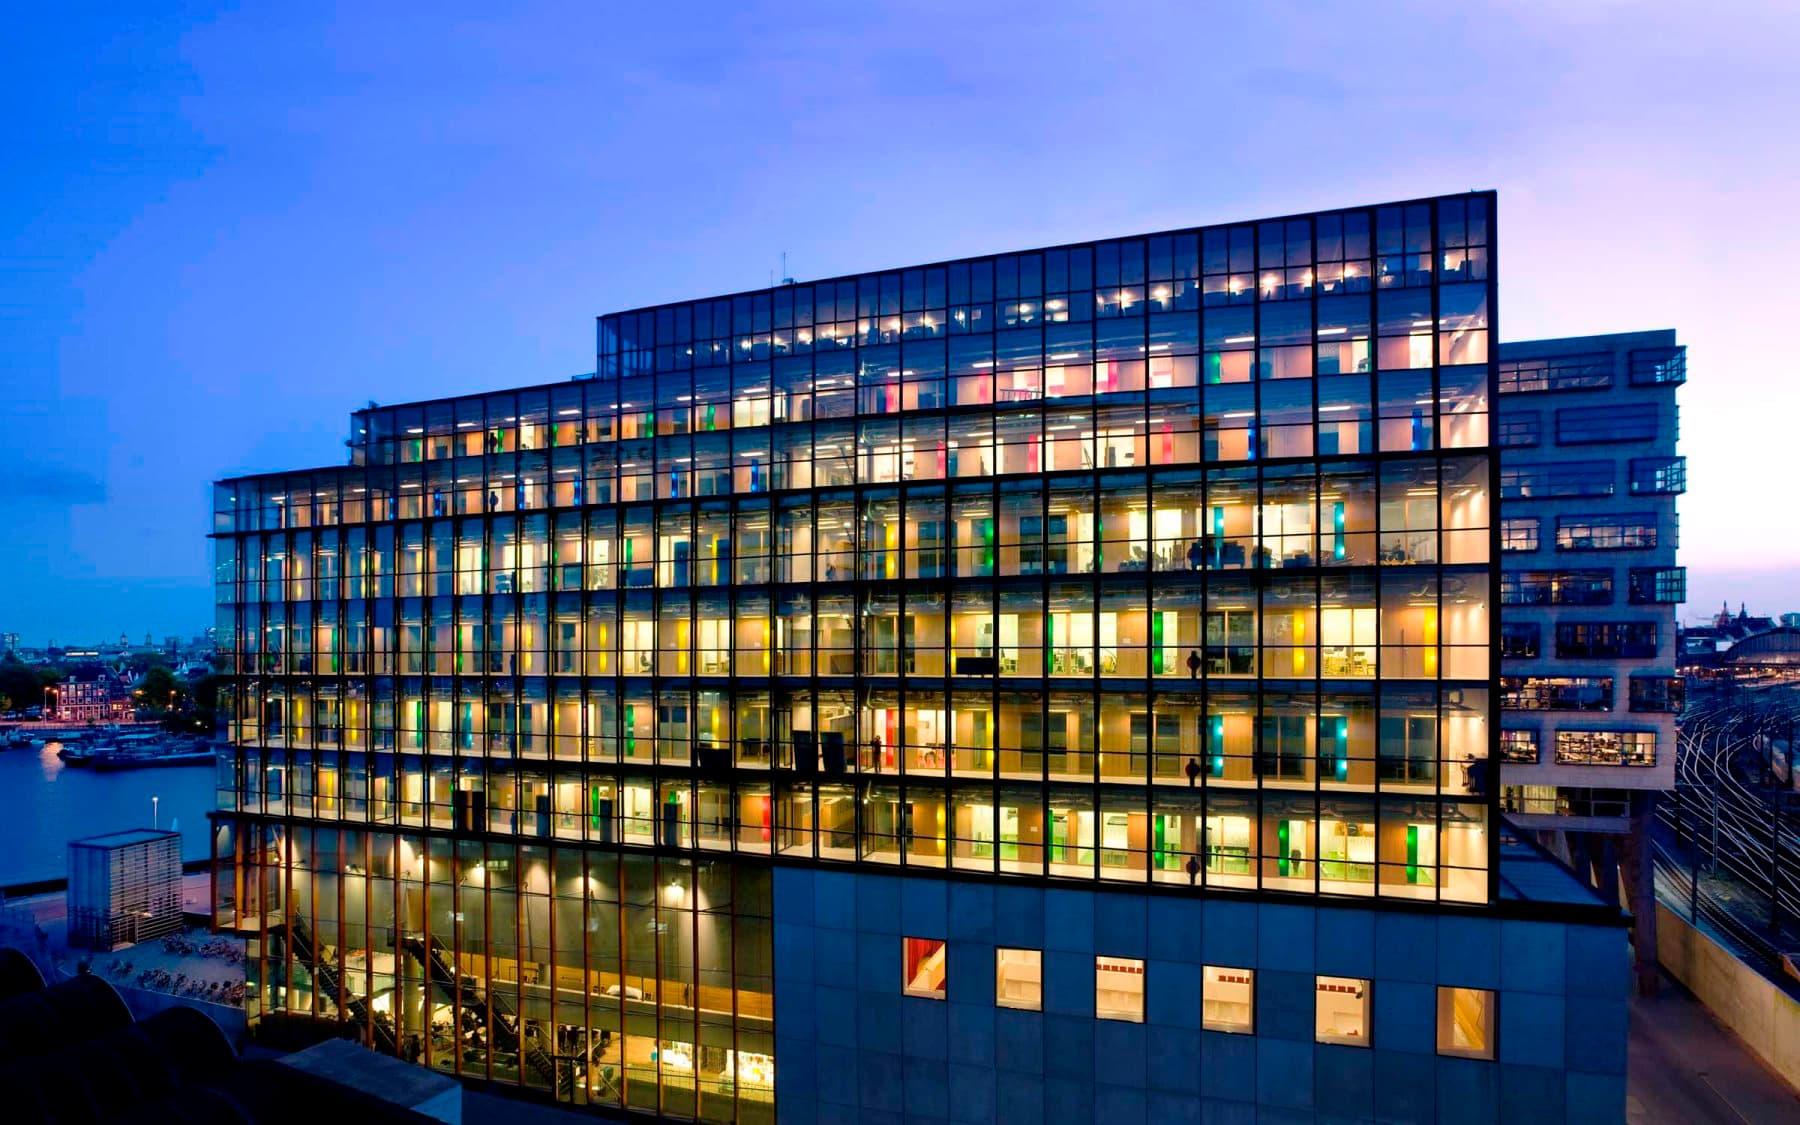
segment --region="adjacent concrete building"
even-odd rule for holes
[[[1685,352],[1672,330],[1508,343],[1500,351],[1497,445],[1501,452],[1501,805],[1515,823],[1538,832],[1614,902],[1622,879],[1641,927],[1638,954],[1645,977],[1655,974],[1650,857],[1642,836],[1656,794],[1674,788],[1677,716],[1683,700],[1677,610],[1685,598],[1685,572],[1677,563],[1677,499],[1686,489],[1686,461],[1677,451],[1679,417],[1675,394],[1686,378]]]

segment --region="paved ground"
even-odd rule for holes
[[[67,912],[65,893],[58,891],[7,901],[0,909],[0,945],[12,944],[31,952],[52,979],[73,974],[82,960],[88,960],[96,974],[112,982],[201,999],[229,998],[232,991],[241,994],[245,975],[241,942],[231,937],[213,937],[203,925],[189,928],[180,935],[186,944],[171,948],[158,938],[110,954],[70,948],[66,942]],[[200,873],[183,877],[183,907],[189,912],[205,912],[210,891],[207,875]],[[236,956],[227,956],[227,950],[235,948]]]
[[[1653,999],[1633,999],[1630,1014],[1629,1066],[1626,1114],[1628,1125],[1687,1125],[1691,1123],[1722,1123],[1728,1125],[1789,1125],[1800,1120],[1800,1094],[1767,1067],[1732,1033],[1679,984],[1665,977],[1663,992]]]

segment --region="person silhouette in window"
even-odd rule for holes
[[[1201,658],[1197,650],[1191,650],[1186,659],[1186,665],[1190,673],[1190,678],[1197,680],[1202,663]]]

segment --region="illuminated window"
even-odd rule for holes
[[[1315,1037],[1318,1042],[1364,1047],[1369,1046],[1370,981],[1364,979],[1323,976],[1317,976],[1315,987]]]
[[[1501,734],[1501,761],[1525,764],[1535,764],[1539,756],[1538,732],[1531,730],[1502,729]]]
[[[1214,966],[1204,966],[1202,990],[1203,1026],[1208,1030],[1242,1034],[1254,1034],[1254,970]]]
[[[1656,760],[1656,733],[1652,731],[1625,731],[1578,729],[1565,729],[1556,731],[1555,758],[1556,764],[1654,767]]]
[[[926,998],[946,999],[946,944],[944,940],[913,938],[904,938],[904,965],[903,990],[907,995]]]
[[[1537,550],[1539,546],[1539,517],[1504,517],[1501,522],[1502,550],[1508,552],[1529,552]]]
[[[1137,959],[1116,958],[1100,956],[1095,960],[1095,1005],[1097,1018],[1137,1022],[1144,1022],[1144,961]]]
[[[1036,950],[1000,948],[996,950],[996,982],[995,1001],[998,1006],[1033,1011],[1042,1010],[1041,952]]]
[[[1556,550],[1561,551],[1581,551],[1651,549],[1657,545],[1657,521],[1655,515],[1647,514],[1558,517],[1556,533]]]
[[[1437,1050],[1439,1054],[1482,1059],[1494,1058],[1496,994],[1489,990],[1440,986],[1437,990]]]

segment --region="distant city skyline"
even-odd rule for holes
[[[35,639],[24,634],[18,634],[18,648],[37,650],[49,648],[77,649],[118,647],[120,637],[124,637],[128,647],[163,646],[171,637],[184,645],[205,637],[205,628],[192,630],[149,634],[146,642],[144,632],[127,630],[101,636],[51,633],[40,639]],[[0,632],[9,633],[14,631],[5,630]]]
[[[1681,557],[1690,574],[1683,621],[1708,617],[1723,598],[1771,615],[1790,610],[1800,525],[1768,518],[1800,393],[1778,325],[1800,232],[1781,220],[1800,159],[1793,146],[1768,146],[1765,121],[1785,119],[1800,86],[1786,48],[1800,33],[1800,14],[1785,5],[1740,6],[1729,22],[1704,9],[1479,4],[1385,12],[1170,8],[1121,19],[1109,9],[1036,15],[942,7],[941,16],[761,4],[675,25],[662,11],[414,18],[374,11],[246,13],[200,6],[173,18],[23,12],[18,37],[34,47],[0,78],[16,122],[0,199],[0,347],[9,358],[0,471],[0,627],[28,638],[183,632],[211,616],[209,481],[235,473],[342,461],[347,409],[368,400],[406,401],[556,379],[593,369],[595,315],[685,293],[765,284],[782,262],[800,280],[855,269],[1376,199],[1495,187],[1509,246],[1499,311],[1503,339],[1672,327],[1690,348],[1680,438],[1691,467]],[[1406,82],[1376,81],[1349,43],[1376,38],[1409,68]],[[1211,60],[1212,81],[1172,81],[1215,42],[1262,43],[1273,49]],[[586,45],[603,40],[631,66],[594,66]]]

